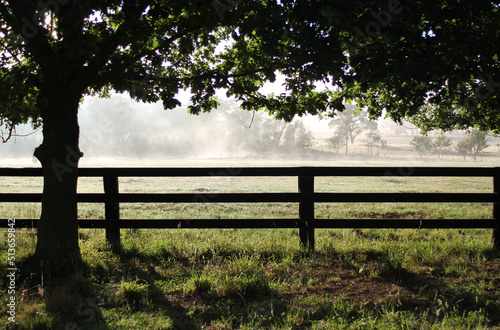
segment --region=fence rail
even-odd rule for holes
[[[77,195],[79,203],[105,203],[105,219],[78,219],[79,228],[106,228],[106,238],[113,243],[120,242],[120,228],[298,228],[302,245],[314,249],[314,228],[493,228],[493,245],[500,249],[500,167],[490,167],[486,168],[472,167],[465,168],[457,167],[417,167],[413,168],[391,167],[263,167],[229,168],[212,167],[210,168],[79,168],[79,177],[103,177],[104,193],[81,193]],[[283,219],[120,219],[120,203],[245,203],[290,202],[299,204],[298,218]],[[119,177],[225,177],[298,177],[298,193],[119,193]],[[337,177],[492,177],[492,193],[487,193],[333,193],[314,192],[314,178],[327,176]],[[315,217],[315,203],[347,203],[493,203],[492,219],[319,219]],[[42,202],[42,193],[0,193],[0,202]],[[41,168],[1,168],[0,177],[39,177],[43,176]],[[16,227],[36,227],[39,219],[16,219]],[[8,219],[0,219],[0,227],[7,227]]]

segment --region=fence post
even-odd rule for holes
[[[493,205],[493,217],[496,222],[496,226],[497,227],[493,228],[492,237],[494,248],[499,249],[500,251],[500,167],[495,167],[495,174],[493,178],[493,182],[495,197],[495,201]]]
[[[104,175],[103,179],[105,198],[105,208],[106,230],[106,238],[109,243],[113,245],[120,245],[120,235],[119,212],[119,202],[117,201],[119,192],[118,177],[114,175]]]
[[[305,227],[299,228],[299,234],[302,246],[309,249],[309,250],[314,251],[315,246],[314,229],[314,221],[315,217],[313,196],[314,190],[314,176],[308,175],[299,175],[298,182],[298,188],[301,195],[301,200],[299,204],[299,214],[300,220],[305,221]]]

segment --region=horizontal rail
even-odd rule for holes
[[[0,202],[38,202],[38,203],[42,202],[42,194],[40,193],[0,193]]]
[[[320,176],[378,176],[429,177],[493,177],[497,168],[491,167],[247,167],[243,168],[233,167],[189,168],[175,168],[78,168],[78,174],[82,177],[102,177],[107,175],[111,175],[121,177],[196,177],[205,176],[209,177],[240,176],[261,176],[265,177],[274,176],[297,176],[301,175]],[[35,177],[43,175],[41,168],[0,168],[0,176],[22,176]]]

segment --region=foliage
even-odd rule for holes
[[[326,140],[329,148],[333,149],[338,153],[340,148],[344,147],[346,144],[346,140],[344,136],[340,134],[336,133],[334,133],[334,135]]]
[[[467,155],[471,153],[472,151],[472,147],[467,138],[463,138],[465,139],[460,140],[455,147],[456,151],[462,156],[464,161],[465,161]]]
[[[444,151],[453,145],[451,139],[444,135],[440,135],[435,139],[434,144],[435,147],[438,152],[438,156],[441,160],[443,157]]]
[[[435,146],[430,137],[426,136],[417,135],[410,141],[410,145],[411,145],[416,149],[419,154],[421,159],[423,159],[423,155],[424,155],[433,151],[435,147]]]
[[[379,145],[384,150],[387,145],[387,141],[382,139],[380,134],[377,133],[373,131],[370,131],[366,136],[365,143],[368,149],[369,154],[373,156],[373,148],[376,147],[377,149],[377,154],[378,152]]]
[[[361,5],[357,13],[357,35],[349,35],[346,39],[350,68],[358,89],[344,89],[345,93],[356,98],[359,106],[367,106],[371,116],[381,115],[383,110],[387,110],[387,115],[397,121],[407,120],[428,131],[432,129],[450,129],[476,127],[484,131],[500,129],[499,103],[499,60],[497,46],[500,36],[495,32],[499,30],[500,14],[498,3],[489,1],[441,1],[390,2],[384,5],[376,2],[375,8]]]
[[[469,154],[473,157],[474,161],[477,161],[477,155],[489,146],[486,140],[486,133],[482,132],[478,130],[473,130],[467,134],[467,136],[457,144],[456,149],[464,158],[465,161],[465,155]]]
[[[354,106],[350,105],[346,105],[346,110],[339,113],[329,122],[328,127],[335,129],[335,134],[345,138],[346,155],[348,152],[348,144],[350,140],[351,145],[357,136],[366,130],[375,130],[377,127],[376,121],[372,121],[367,117],[367,113],[358,109]]]
[[[241,101],[246,109],[265,107],[279,117],[289,120],[296,114],[327,113],[334,109],[343,109],[342,101],[357,98],[360,106],[368,105],[370,116],[378,116],[384,108],[393,119],[412,118],[420,125],[446,128],[476,125],[484,129],[497,129],[498,118],[493,110],[498,98],[498,58],[495,43],[499,11],[492,2],[465,1],[458,4],[446,0],[405,3],[354,2],[334,6],[312,1],[284,1],[276,2],[240,1],[234,6],[202,1],[187,2],[163,1],[153,4],[144,1],[120,6],[120,0],[99,4],[92,1],[80,1],[78,5],[62,2],[47,7],[43,2],[21,0],[1,2],[2,85],[10,87],[2,90],[2,119],[8,128],[31,119],[36,124],[40,124],[40,113],[35,104],[43,103],[43,86],[50,79],[69,79],[70,75],[59,77],[55,73],[74,72],[85,93],[106,95],[109,90],[128,91],[134,99],[149,102],[162,101],[165,108],[172,108],[180,103],[174,96],[181,88],[190,88],[193,94],[190,112],[208,111],[216,105],[215,89],[224,87]],[[258,91],[264,81],[275,81],[277,71],[286,76],[286,94],[266,95]],[[339,91],[316,92],[314,81],[327,81],[339,87]],[[465,56],[456,57],[457,46]],[[420,111],[427,102],[433,106]],[[35,78],[43,73],[46,80]],[[225,40],[224,47],[216,47]]]

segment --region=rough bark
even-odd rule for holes
[[[42,99],[39,103],[43,121],[43,142],[35,151],[35,157],[40,161],[43,170],[44,180],[41,217],[38,225],[37,242],[35,257],[43,262],[44,266],[60,268],[65,268],[81,260],[78,242],[77,200],[78,161],[82,155],[78,146],[79,141],[78,110],[81,93],[69,90],[69,88],[59,88],[56,92],[43,94]]]

